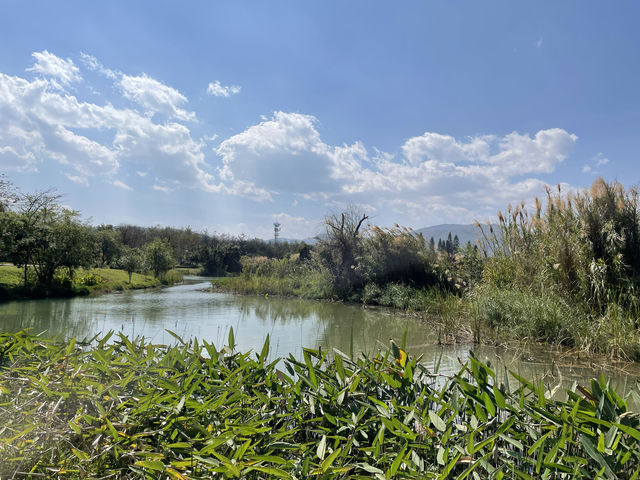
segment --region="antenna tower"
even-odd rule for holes
[[[281,224],[278,222],[276,222],[272,225],[274,225],[274,243],[278,243],[280,231],[281,229]]]

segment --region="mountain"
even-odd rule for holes
[[[450,231],[452,235],[452,239],[457,234],[461,246],[470,241],[474,246],[477,240],[481,239],[482,235],[479,229],[472,224],[441,224],[422,228],[414,230],[418,233],[421,233],[427,242],[432,236],[437,245],[439,239],[446,240]],[[318,236],[305,238],[301,240],[310,245],[314,245],[319,238],[326,238],[326,234],[319,234]],[[299,240],[294,240],[290,239],[290,241],[301,241]]]
[[[432,236],[437,246],[439,239],[446,240],[450,232],[453,237],[457,234],[461,246],[467,243],[468,241],[475,245],[477,240],[481,239],[482,235],[479,228],[471,224],[442,224],[423,228],[415,230],[417,233],[421,233],[427,242]]]

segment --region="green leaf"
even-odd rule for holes
[[[269,353],[270,343],[270,338],[269,334],[267,334],[263,347],[259,356],[259,361],[262,365],[266,360],[267,358]]]
[[[316,452],[317,457],[321,460],[323,460],[325,456],[326,448],[326,444],[327,440],[326,435],[323,435],[317,447]]]
[[[152,460],[145,460],[143,461],[139,461],[135,462],[135,466],[140,466],[144,468],[146,468],[157,471],[164,471],[165,467],[165,466],[162,461]]]
[[[73,447],[72,446],[72,451],[77,458],[81,460],[85,460],[89,458],[89,455],[86,453]]]
[[[327,471],[330,467],[341,451],[341,448],[337,448],[322,462],[321,467],[323,473]]]
[[[405,442],[402,448],[398,453],[395,458],[387,473],[387,478],[391,478],[395,475],[403,460],[408,446],[409,445]]]
[[[429,412],[429,417],[431,422],[439,431],[444,432],[446,429],[446,424],[435,411],[431,410]]]
[[[357,466],[362,469],[370,473],[378,474],[382,474],[385,472],[384,471],[371,465],[367,463],[358,463]]]
[[[228,337],[228,344],[229,348],[233,351],[234,350],[236,345],[235,343],[235,339],[234,334],[233,327],[230,327]]]

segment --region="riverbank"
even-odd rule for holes
[[[337,351],[329,361],[327,352],[305,349],[301,359],[270,359],[268,338],[260,353],[237,352],[232,330],[226,347],[219,349],[206,342],[177,340],[175,347],[152,345],[143,340],[108,336],[89,345],[57,343],[20,333],[0,336],[1,421],[0,442],[3,453],[0,474],[4,477],[31,475],[73,479],[90,477],[200,479],[221,475],[225,478],[383,478],[464,478],[474,473],[481,478],[636,478],[640,470],[640,433],[637,414],[619,394],[608,387],[604,378],[570,390],[567,401],[552,400],[551,389],[513,374],[498,382],[495,371],[471,357],[457,375],[445,376],[426,369],[416,357],[407,357],[399,346],[372,356],[353,359]]]
[[[74,273],[72,282],[67,278],[63,278],[51,285],[42,286],[35,283],[27,288],[23,286],[24,276],[23,269],[10,265],[0,265],[0,300],[12,300],[16,299],[69,297],[102,294],[117,291],[158,287],[164,284],[180,283],[184,275],[176,270],[168,271],[163,282],[149,274],[132,273],[130,282],[128,273],[123,270],[98,268],[90,269],[80,269]]]
[[[437,288],[423,289],[399,283],[390,283],[383,286],[368,283],[361,289],[353,291],[345,301],[366,305],[375,305],[394,308],[407,313],[419,315],[431,321],[437,320],[436,328],[440,343],[490,343],[509,341],[529,341],[570,348],[589,354],[602,355],[613,358],[640,362],[640,333],[636,321],[625,311],[613,307],[598,315],[569,302],[557,294],[549,292],[544,297],[527,289],[481,285],[460,295]],[[292,276],[267,276],[243,274],[239,276],[217,278],[211,282],[216,290],[248,295],[273,295],[336,301],[340,300],[327,282],[323,282],[312,276],[306,279],[304,275]]]

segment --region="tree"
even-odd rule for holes
[[[170,244],[167,239],[155,239],[144,247],[144,258],[146,267],[153,271],[154,277],[157,279],[162,279],[168,270],[169,271],[173,267],[175,263],[172,249]]]
[[[107,227],[100,227],[96,233],[96,239],[98,247],[98,264],[103,269],[105,265],[110,266],[117,261],[122,249],[122,245],[120,241],[119,234],[111,228]]]
[[[143,257],[142,253],[140,249],[134,248],[124,247],[118,262],[119,266],[128,273],[129,278],[129,282],[131,285],[132,277],[132,273],[139,271],[143,264]]]
[[[303,241],[299,249],[299,260],[302,261],[306,261],[311,259],[311,247]]]
[[[435,252],[435,241],[433,236],[432,236],[429,241],[429,247],[430,251]]]
[[[70,279],[73,279],[75,269],[82,267],[89,267],[95,264],[95,259],[97,248],[95,236],[91,227],[81,222],[77,212],[66,210],[63,211],[52,225],[52,243],[48,255],[50,264],[54,274],[57,267],[66,267]]]
[[[362,227],[365,221],[370,217],[352,207],[343,212],[325,217],[325,225],[326,237],[320,241],[321,255],[334,276],[334,288],[343,295],[351,291],[357,283],[358,278],[357,269],[357,258],[362,244]]]
[[[53,241],[53,225],[58,218],[62,210],[58,203],[61,196],[53,190],[45,190],[30,194],[24,194],[19,197],[16,210],[2,213],[0,233],[5,257],[15,265],[24,270],[24,286],[28,286],[28,267],[32,266],[40,282],[45,283],[52,280],[56,267],[46,260],[50,259],[57,260],[56,256],[47,254]]]
[[[447,253],[452,254],[453,252],[453,246],[452,235],[450,231],[447,238],[447,239],[445,243],[445,249]]]
[[[24,286],[28,287],[28,271],[31,266],[40,284],[47,285],[52,283],[57,270],[62,267],[66,268],[71,279],[75,269],[82,266],[88,266],[93,263],[95,256],[95,242],[90,227],[80,221],[78,213],[63,208],[58,203],[61,196],[52,189],[29,194],[19,195],[16,211],[2,211],[0,218],[0,242],[3,248],[2,256],[24,270]]]

